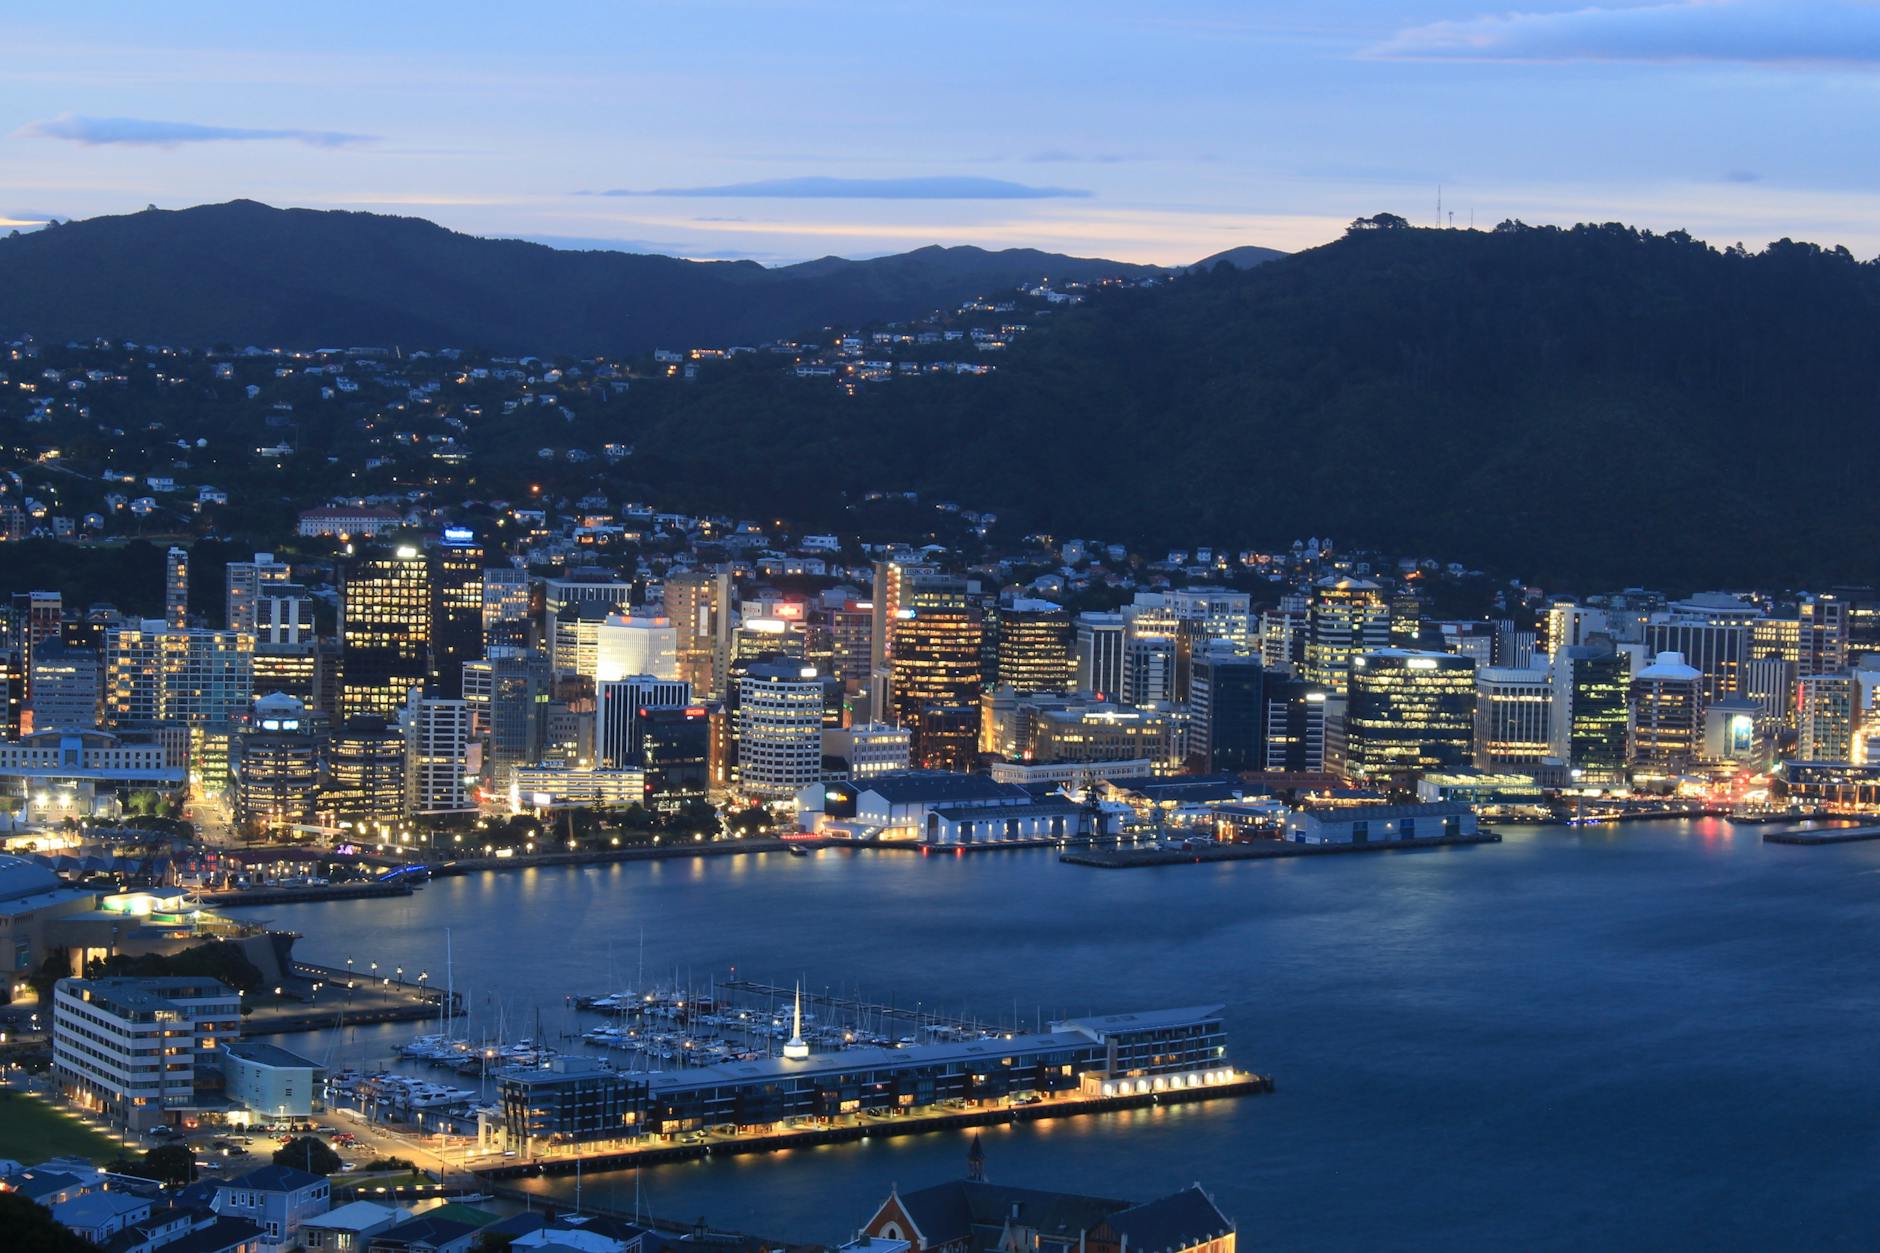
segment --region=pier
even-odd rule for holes
[[[1271,1076],[1248,1074],[1211,1086],[1112,1096],[1075,1096],[1043,1099],[1030,1103],[858,1119],[834,1125],[681,1141],[583,1154],[569,1154],[470,1168],[482,1180],[574,1175],[579,1171],[605,1171],[700,1160],[713,1156],[758,1154],[860,1141],[876,1137],[893,1137],[1004,1125],[1021,1125],[1051,1119],[1177,1105],[1271,1093],[1276,1089]]]
[[[200,893],[200,899],[205,906],[221,908],[371,898],[408,897],[414,892],[414,885],[407,880],[391,882],[344,883],[295,887],[262,887]]]
[[[1804,846],[1829,845],[1860,842],[1880,839],[1880,826],[1864,826],[1814,828],[1800,827],[1791,829],[1762,832],[1762,841],[1767,843]]]
[[[994,1030],[993,1025],[962,1017],[953,1017],[923,1009],[919,1002],[914,1007],[878,1002],[803,988],[801,994],[803,1005],[850,1016],[849,1022],[894,1021],[918,1028],[942,1027],[976,1036]],[[798,992],[795,988],[768,984],[757,980],[735,978],[717,982],[716,988],[762,999],[773,1005],[787,1005]]]
[[[1263,841],[1241,844],[1217,844],[1184,848],[1102,849],[1063,853],[1059,859],[1061,863],[1105,869],[1335,855],[1374,852],[1403,852],[1434,848],[1501,843],[1501,834],[1482,830],[1473,834],[1353,844],[1302,844],[1277,841]]]

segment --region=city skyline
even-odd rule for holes
[[[825,255],[874,256],[932,243],[1025,246],[1169,265],[1245,244],[1295,250],[1331,240],[1352,217],[1385,209],[1433,223],[1441,187],[1444,223],[1623,221],[1756,247],[1784,235],[1874,252],[1874,179],[1836,153],[1863,140],[1861,109],[1880,50],[1880,10],[1866,4],[1748,0],[1585,6],[1529,1],[1508,10],[1476,0],[1422,4],[1278,3],[1251,14],[1220,3],[1149,16],[1118,5],[926,8],[867,12],[829,3],[779,7],[723,0],[704,6],[573,7],[554,26],[501,10],[448,21],[436,7],[322,10],[321,20],[202,4],[195,22],[119,4],[10,22],[15,69],[0,86],[0,219],[22,229],[41,221],[247,197],[281,205],[417,214],[470,233],[590,247],[783,262]],[[1795,135],[1833,130],[1841,146],[1795,144]]]

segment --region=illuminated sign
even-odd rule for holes
[[[474,544],[474,532],[470,528],[462,527],[448,527],[443,530],[443,543],[452,546],[467,546]]]
[[[1728,750],[1730,754],[1746,753],[1751,750],[1753,743],[1754,722],[1753,717],[1747,714],[1734,714],[1730,717],[1727,729]]]

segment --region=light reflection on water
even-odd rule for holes
[[[1279,1248],[1626,1247],[1691,1248],[1864,1244],[1880,1211],[1867,1179],[1880,1157],[1871,1041],[1880,1035],[1880,905],[1872,888],[1880,844],[1811,849],[1762,845],[1755,830],[1711,821],[1512,831],[1499,847],[1105,873],[1060,865],[1044,851],[943,858],[837,851],[502,873],[439,881],[402,900],[328,902],[253,911],[305,936],[299,952],[315,961],[443,970],[445,926],[481,1033],[503,1020],[508,1037],[582,1027],[561,998],[632,984],[643,931],[647,977],[704,982],[727,973],[861,987],[882,998],[1019,1018],[1194,1003],[1225,1002],[1235,1060],[1278,1077],[1275,1096],[981,1131],[995,1180],[1142,1197],[1200,1180],[1257,1240]],[[646,1170],[638,1180],[651,1211],[784,1237],[845,1238],[895,1182],[909,1188],[960,1173],[968,1137],[946,1133]],[[335,1065],[372,1063],[422,1028],[408,1024],[283,1040]],[[633,1175],[586,1177],[588,1200],[632,1204]],[[540,1185],[566,1197],[572,1179]]]

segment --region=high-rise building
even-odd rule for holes
[[[1123,682],[1124,656],[1127,633],[1123,615],[1119,613],[1090,611],[1079,614],[1076,620],[1074,683],[1078,692],[1101,699],[1120,700]]]
[[[1477,700],[1474,739],[1474,764],[1485,771],[1532,769],[1553,751],[1552,723],[1553,693],[1548,670],[1505,667],[1478,667],[1476,674]]]
[[[1264,767],[1265,674],[1258,657],[1238,655],[1231,642],[1221,641],[1194,657],[1190,696],[1189,756],[1201,758],[1204,770],[1237,772],[1259,770]]]
[[[492,646],[527,648],[533,645],[531,626],[532,595],[528,571],[512,566],[486,567],[482,574],[482,640],[485,653]]]
[[[92,648],[68,646],[62,640],[48,639],[35,650],[31,676],[30,722],[33,733],[51,730],[80,731],[95,728],[101,723],[104,667],[99,653]]]
[[[592,677],[597,684],[637,675],[649,675],[675,681],[679,679],[677,655],[677,632],[669,620],[662,616],[610,615],[600,623],[595,642],[595,659]]]
[[[673,573],[667,578],[663,592],[664,614],[677,632],[677,676],[703,697],[712,698],[721,693],[729,652],[732,624],[732,579],[729,571],[692,570]]]
[[[976,759],[981,682],[980,647],[983,624],[979,614],[967,608],[903,608],[893,627],[890,706],[894,722],[912,731],[914,759],[922,768],[969,770]]]
[[[324,753],[327,781],[318,803],[323,818],[329,825],[359,827],[364,825],[395,822],[405,811],[406,738],[398,727],[377,716],[350,719],[335,730]]]
[[[1560,601],[1550,606],[1545,620],[1546,636],[1543,642],[1545,651],[1551,654],[1564,647],[1588,644],[1595,634],[1610,635],[1611,629],[1607,610]]]
[[[703,704],[647,707],[636,719],[647,808],[657,812],[674,813],[688,803],[705,800],[713,787],[711,776],[711,718]]]
[[[583,619],[582,610],[590,610],[596,615],[587,621],[603,621],[607,615],[628,612],[631,605],[632,585],[619,581],[602,571],[582,571],[566,577],[546,580],[544,591],[544,638],[547,643],[552,668],[557,674],[582,673],[578,626]]]
[[[865,690],[869,680],[870,650],[874,615],[872,603],[864,601],[849,601],[840,607],[828,610],[827,622],[831,643],[831,657],[830,672],[850,690],[858,692]]]
[[[447,700],[461,697],[462,663],[483,656],[483,631],[485,550],[467,528],[445,528],[440,544],[428,553],[430,586],[433,599],[431,613],[430,685],[427,690]]]
[[[171,546],[166,555],[165,578],[165,610],[164,621],[170,629],[177,630],[187,628],[188,622],[189,557],[187,550]]]
[[[1262,662],[1269,671],[1285,666],[1291,666],[1295,675],[1303,673],[1309,636],[1309,611],[1307,597],[1297,593],[1288,593],[1280,598],[1278,606],[1261,614],[1260,647]]]
[[[871,603],[873,612],[870,670],[871,720],[886,721],[892,708],[892,657],[896,625],[903,609],[912,607],[915,598],[911,584],[942,579],[936,566],[899,559],[879,560],[874,565]],[[959,607],[965,606],[962,594]]]
[[[487,721],[481,770],[490,790],[498,794],[508,791],[516,768],[537,763],[543,758],[551,693],[551,676],[546,656],[535,650],[500,648],[483,663],[488,666]]]
[[[18,654],[22,686],[17,696],[21,709],[30,694],[30,677],[33,652],[42,641],[61,637],[63,622],[62,594],[55,591],[34,591],[27,593],[15,593],[12,598],[8,643]]]
[[[1390,610],[1381,588],[1375,583],[1354,578],[1326,579],[1313,586],[1308,611],[1308,635],[1304,678],[1342,696],[1346,691],[1353,657],[1388,646],[1390,637]]]
[[[1639,764],[1656,767],[1673,767],[1694,761],[1700,756],[1704,737],[1705,675],[1676,652],[1662,652],[1633,675],[1630,688],[1632,759]]]
[[[1821,673],[1805,676],[1796,684],[1797,761],[1853,762],[1857,722],[1857,686],[1854,676],[1848,673],[1832,674]]]
[[[1595,639],[1593,643],[1561,646],[1552,652],[1551,667],[1553,700],[1552,721],[1553,749],[1550,755],[1565,761],[1582,784],[1598,785],[1624,781],[1629,729],[1630,654],[1616,649],[1608,639]]]
[[[1219,587],[1192,587],[1162,593],[1163,601],[1179,621],[1192,625],[1193,633],[1201,642],[1228,641],[1243,653],[1255,650],[1258,644],[1249,594]]]
[[[246,715],[253,695],[253,637],[245,633],[197,628],[170,629],[160,620],[147,620],[136,626],[115,627],[106,632],[104,701],[106,722],[113,727],[170,721],[202,725],[229,723]]]
[[[824,685],[813,668],[777,663],[755,662],[740,679],[737,718],[737,750],[740,788],[750,795],[772,799],[788,799],[821,778]]]
[[[28,705],[26,694],[28,674],[23,650],[11,647],[0,648],[0,739],[10,740],[18,738],[22,730],[22,720]]]
[[[1450,769],[1468,765],[1472,757],[1476,699],[1474,662],[1471,658],[1445,653],[1385,648],[1352,656],[1346,723],[1347,773],[1364,778],[1401,777],[1431,770]]]
[[[1850,627],[1847,602],[1830,595],[1806,597],[1797,608],[1800,630],[1798,666],[1801,677],[1844,671],[1849,663],[1848,644]]]
[[[316,812],[320,781],[318,742],[301,701],[278,693],[258,697],[247,725],[237,737],[234,753],[234,810],[237,824],[248,832],[277,832],[311,820]]]
[[[1652,615],[1645,628],[1645,647],[1652,656],[1675,651],[1703,675],[1703,692],[1706,703],[1732,698],[1741,690],[1741,667],[1751,654],[1751,625],[1761,615],[1753,608],[1731,597],[1711,595],[1672,605],[1667,612]]]
[[[230,562],[226,568],[226,627],[231,630],[258,633],[257,605],[260,597],[271,589],[272,585],[292,582],[291,568],[288,563],[276,561],[273,553],[256,553],[250,562]]]
[[[996,626],[995,683],[1022,692],[1069,692],[1075,681],[1072,620],[1066,609],[1049,601],[1019,598],[999,604],[994,611]]]
[[[363,716],[391,717],[407,705],[412,689],[430,690],[433,605],[429,565],[417,547],[403,546],[362,556],[345,569],[342,580],[341,633],[342,651],[338,714],[341,719]]]
[[[650,675],[633,675],[596,684],[596,755],[600,765],[608,770],[642,767],[646,723],[653,711],[691,705],[690,685],[682,680],[660,678]]]
[[[1325,688],[1290,676],[1278,669],[1265,672],[1263,728],[1263,769],[1268,772],[1317,773],[1327,770],[1327,707],[1329,694]]]
[[[405,812],[409,815],[459,813],[473,810],[466,782],[470,736],[470,711],[466,701],[425,698],[414,689],[402,713],[406,744],[405,785]]]
[[[1186,700],[1187,692],[1182,673],[1185,656],[1192,643],[1192,635],[1183,632],[1183,622],[1162,596],[1139,593],[1134,603],[1121,610],[1126,626],[1120,692],[1121,703],[1135,705]]]

